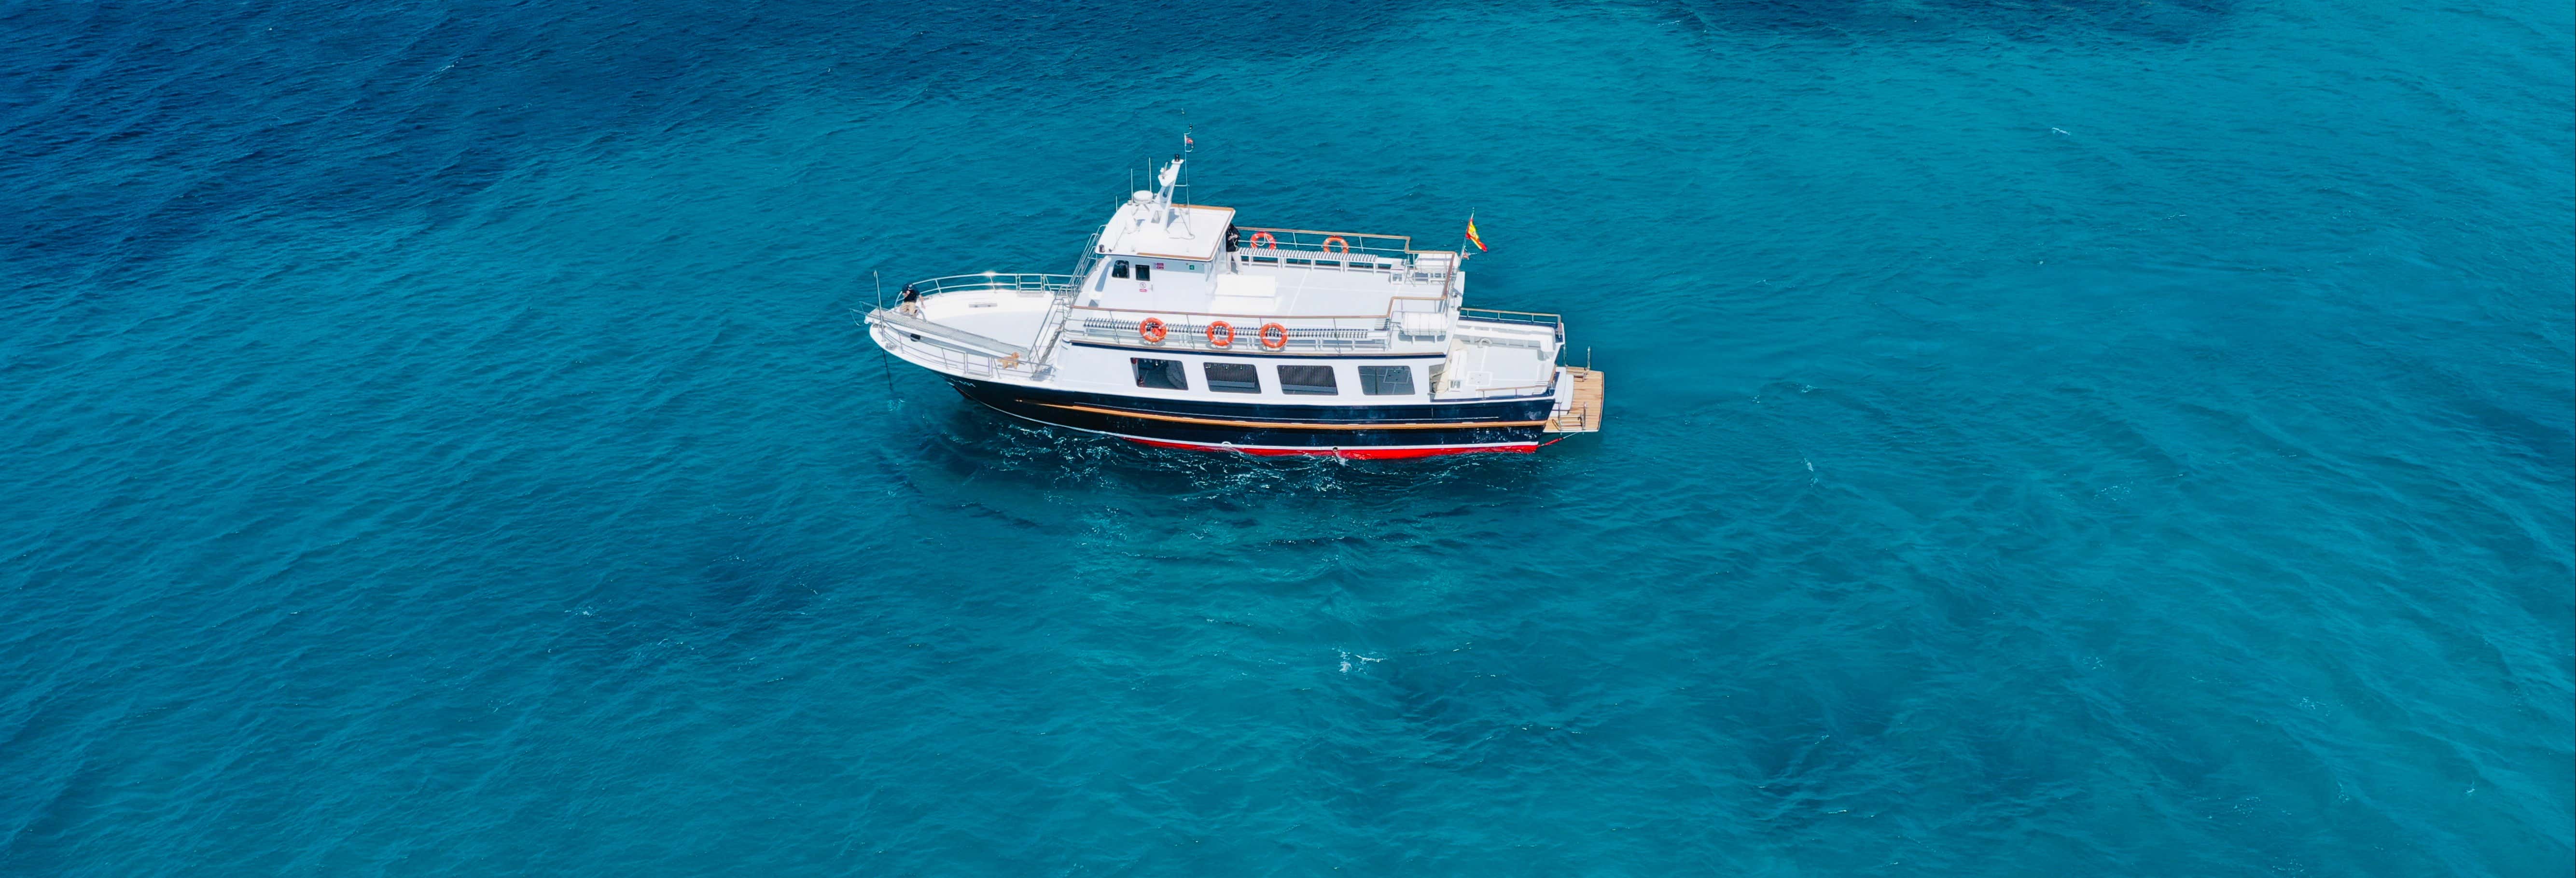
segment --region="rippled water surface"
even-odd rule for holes
[[[2576,594],[2571,240],[2576,240],[2576,39],[2569,6],[2245,0],[1168,6],[0,2],[0,830],[0,873],[76,876],[342,874],[2566,875],[2576,864]],[[1608,429],[1528,456],[1354,464],[1233,459],[1041,431],[980,410],[875,350],[851,324],[874,285],[975,270],[1064,270],[1138,168],[1167,152],[1195,125],[1194,200],[1237,207],[1247,223],[1450,237],[1472,209],[1494,250],[1474,263],[1473,304],[1569,314],[1574,342],[1610,375]]]

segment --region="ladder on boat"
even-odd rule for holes
[[[1071,287],[1055,293],[1034,341],[1034,355],[1031,362],[1037,378],[1042,379],[1051,371],[1051,359],[1058,341],[1070,319],[1071,308],[1079,291],[1079,287]]]
[[[1570,398],[1559,403],[1547,419],[1544,431],[1551,433],[1599,432],[1605,397],[1606,376],[1602,372],[1587,368],[1569,366],[1564,368],[1573,385]]]

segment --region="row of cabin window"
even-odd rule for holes
[[[1131,274],[1131,264],[1125,260],[1117,260],[1112,263],[1111,278],[1129,278]],[[1151,264],[1141,262],[1132,265],[1133,279],[1140,281],[1149,281],[1152,268]]]
[[[1279,365],[1274,368],[1281,393],[1296,395],[1339,395],[1333,367],[1326,365]],[[1207,389],[1214,392],[1262,393],[1259,371],[1253,363],[1203,362],[1203,374]],[[1411,395],[1416,392],[1411,365],[1380,366],[1356,366],[1361,392],[1365,395]],[[1130,358],[1138,387],[1189,390],[1184,361],[1159,359]],[[1440,366],[1431,366],[1433,383],[1437,382]]]

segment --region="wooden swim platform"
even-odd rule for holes
[[[1599,432],[1604,405],[1606,377],[1602,372],[1586,368],[1567,367],[1566,371],[1574,383],[1571,403],[1559,406],[1552,412],[1544,428],[1546,432],[1555,433]]]

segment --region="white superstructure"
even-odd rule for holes
[[[871,336],[893,355],[956,379],[1130,398],[1334,407],[1553,398],[1550,428],[1591,430],[1596,417],[1579,404],[1561,358],[1565,331],[1557,315],[1466,308],[1462,252],[1413,249],[1409,237],[1237,226],[1234,209],[1176,202],[1185,159],[1177,156],[1157,174],[1156,189],[1134,192],[1097,232],[1073,275],[981,273],[918,282],[919,301],[869,313]],[[1158,361],[1207,379],[1164,381],[1146,373]],[[1221,381],[1246,363],[1255,364],[1269,380]]]

